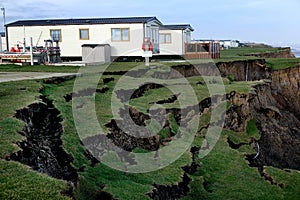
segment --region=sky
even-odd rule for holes
[[[194,39],[228,39],[239,40],[243,42],[256,42],[270,44],[276,46],[300,46],[300,0],[169,0],[139,0],[62,0],[58,1],[54,0],[0,0],[0,6],[5,8],[6,23],[27,19],[46,19],[69,18],[91,18],[114,17],[147,16],[155,16],[164,24],[190,24],[195,30],[191,37]],[[2,28],[3,26],[3,20],[0,16],[0,22]]]

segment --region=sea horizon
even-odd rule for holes
[[[300,58],[300,47],[298,46],[296,47],[291,47],[291,49],[293,53],[295,56],[295,57]]]

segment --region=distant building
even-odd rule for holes
[[[196,40],[194,41],[205,42],[211,42],[209,41],[219,42],[221,48],[235,48],[240,47],[240,42],[237,40],[206,40],[200,39],[202,40]]]
[[[236,48],[240,46],[240,42],[237,40],[219,40],[220,46],[226,48]]]

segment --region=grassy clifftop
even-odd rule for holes
[[[178,160],[164,168],[153,172],[133,174],[112,169],[102,163],[91,163],[80,140],[75,127],[72,110],[72,101],[67,102],[65,96],[73,92],[74,79],[57,84],[45,83],[41,80],[36,80],[4,83],[0,83],[0,146],[0,199],[71,199],[70,195],[77,199],[103,199],[107,198],[128,199],[151,199],[147,193],[152,192],[163,200],[162,192],[168,194],[168,198],[197,199],[295,199],[299,198],[300,176],[298,170],[290,170],[286,171],[271,167],[265,167],[265,172],[278,184],[272,184],[258,173],[257,168],[250,167],[244,155],[256,153],[255,147],[251,146],[251,141],[260,137],[259,131],[256,126],[255,119],[248,121],[243,132],[235,132],[231,130],[223,130],[217,144],[210,154],[202,159],[193,156],[191,149],[183,154]],[[45,174],[41,174],[25,165],[7,159],[11,153],[21,150],[17,144],[25,138],[18,133],[24,128],[24,123],[13,117],[16,111],[40,100],[40,94],[52,100],[55,106],[60,111],[64,133],[62,139],[64,149],[75,158],[71,164],[78,170],[79,180],[72,190],[65,181],[52,178]],[[115,94],[113,90],[123,74],[117,72],[126,72],[141,63],[113,63],[104,76],[100,65],[97,72],[103,76],[96,87],[100,91],[107,86],[108,91],[95,93],[95,108],[99,122],[103,127],[112,120],[111,107],[111,96]],[[163,105],[168,108],[178,108],[178,100],[172,98],[173,93],[165,88],[154,88],[145,92],[142,96],[132,99],[127,103],[141,113],[145,113],[156,101],[168,101]],[[210,96],[204,80],[205,78],[210,86],[217,88],[220,83],[212,77],[193,76],[186,79],[200,101]],[[78,72],[79,67],[29,66],[0,65],[0,71]],[[261,48],[256,49],[246,48],[224,50],[220,59],[215,62],[249,59],[258,59],[253,57],[244,56],[245,54],[278,50]],[[223,76],[222,80],[227,94],[234,91],[245,95],[252,92],[252,86],[263,83],[262,81],[250,82],[236,82]],[[200,148],[203,142],[210,116],[210,111],[208,108],[205,114],[201,115],[199,129],[191,147]],[[299,63],[300,59],[280,59],[267,59],[267,64],[276,69],[291,67]],[[169,129],[165,129],[159,134],[167,146],[171,134]],[[175,119],[170,116],[171,130],[175,132],[176,126]],[[185,167],[195,165],[196,169],[193,173],[185,171]],[[134,152],[145,153],[145,149],[135,148]],[[187,185],[189,191],[182,191],[178,189]],[[232,148],[228,142],[229,139],[238,148]],[[189,182],[184,182],[184,173],[189,178]],[[240,106],[228,103],[227,107]],[[168,62],[167,65],[177,65]],[[110,81],[104,82],[107,77]],[[172,81],[175,86],[178,82]],[[159,191],[156,194],[153,190]],[[176,193],[176,197],[171,195]]]

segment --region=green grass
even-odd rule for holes
[[[256,121],[255,119],[251,119],[251,120],[247,122],[246,128],[246,132],[248,136],[252,137],[258,140],[260,138],[259,131],[256,125]]]
[[[86,182],[85,186],[81,187],[79,192],[77,195],[83,198],[81,194],[88,190],[92,193],[96,193],[99,188],[93,187],[96,185],[102,184],[106,185],[106,191],[113,193],[115,197],[122,199],[141,199],[146,197],[145,194],[151,190],[153,183],[162,184],[172,184],[178,182],[182,174],[182,170],[181,167],[190,162],[190,157],[189,153],[187,153],[169,167],[152,173],[135,175],[133,174],[124,174],[124,172],[120,172],[107,167],[103,164],[99,164],[96,168],[92,168],[88,167],[88,173],[82,173],[83,178],[81,182]],[[49,98],[55,100],[54,103],[61,112],[64,119],[64,148],[75,157],[74,165],[78,168],[82,166],[88,166],[88,162],[82,155],[84,150],[80,143],[78,135],[77,136],[72,118],[71,103],[65,103],[63,96],[66,94],[72,92],[73,88],[73,80],[71,80],[58,85],[60,86],[50,85],[45,85],[43,93],[45,95]],[[110,96],[112,91],[111,90],[106,94],[97,94],[96,97],[97,112],[101,125],[104,126],[112,116],[109,109],[110,107]],[[104,86],[100,81],[99,86],[100,87]],[[115,85],[112,81],[111,85]],[[140,182],[134,182],[138,180]]]
[[[209,96],[213,96],[208,89],[208,88],[215,93],[222,94],[222,87],[224,90],[223,92],[230,93],[228,92],[234,91],[245,94],[249,93],[251,91],[251,87],[255,85],[261,81],[247,82],[230,82],[227,78],[194,76],[186,79],[190,85],[194,93],[187,92],[185,98],[188,99],[195,94],[199,102]],[[132,105],[139,110],[144,113],[151,107],[153,102],[157,102],[158,100],[162,100],[170,98],[173,94],[170,89],[163,87],[165,88],[154,89],[156,90],[150,90],[145,93],[144,96],[137,99],[130,100],[130,105]],[[180,107],[179,100],[178,100],[173,103],[164,104],[163,106],[167,108],[176,108]],[[168,87],[174,86],[181,89],[178,90],[184,90],[186,87],[177,86],[175,85],[179,82],[175,79],[172,84],[172,82],[168,83]],[[205,85],[197,84],[199,81],[205,83]],[[205,78],[206,82],[202,79]]]
[[[22,140],[22,138],[20,134],[17,133],[22,130],[24,125],[21,121],[11,118],[6,118],[8,119],[2,120],[0,122],[0,147],[1,145],[0,154],[0,158],[5,158],[3,157],[9,156],[9,154],[18,150],[17,145],[12,145],[18,141]]]
[[[0,159],[0,199],[42,199],[46,200],[51,199],[59,199],[63,200],[72,199],[62,195],[62,192],[66,190],[67,186],[66,187],[66,182],[48,177],[47,175],[39,174],[33,171],[27,167],[18,163],[14,162],[8,162]]]
[[[14,82],[0,83],[0,99],[1,105],[0,120],[2,120],[13,116],[14,112],[16,109],[20,109],[26,106],[34,101],[38,99],[39,95],[38,91],[41,86],[41,84],[37,81],[20,81],[18,82]]]
[[[179,182],[183,173],[182,167],[191,164],[191,154],[187,151],[177,160],[165,168],[152,172],[140,174],[126,173],[112,169],[101,162],[93,168],[83,154],[85,150],[81,143],[74,123],[72,109],[72,102],[66,102],[63,96],[73,92],[74,80],[69,80],[58,85],[50,84],[45,84],[40,81],[25,81],[4,83],[0,83],[0,103],[1,107],[0,118],[0,199],[69,199],[60,193],[66,189],[66,183],[38,173],[19,163],[4,160],[4,157],[19,149],[14,143],[23,139],[18,133],[22,128],[24,124],[13,117],[16,110],[24,107],[39,99],[39,89],[43,86],[42,94],[53,100],[55,105],[61,113],[64,128],[63,141],[63,148],[75,158],[73,164],[75,168],[86,167],[85,171],[80,173],[79,183],[75,192],[77,199],[92,199],[99,191],[100,185],[105,185],[104,191],[112,193],[115,198],[124,199],[149,199],[146,193],[152,190],[154,183],[159,184],[171,185]],[[275,168],[267,167],[266,170],[276,181],[285,185],[283,189],[269,183],[260,176],[256,168],[250,168],[244,157],[246,153],[254,153],[254,149],[247,145],[251,137],[259,139],[259,133],[254,119],[247,122],[246,131],[241,133],[224,130],[221,135],[220,139],[209,155],[202,159],[197,158],[196,162],[200,165],[199,171],[192,175],[189,175],[192,180],[189,194],[182,199],[295,199],[299,196],[300,176],[298,171],[286,172]],[[226,92],[235,91],[242,93],[249,93],[252,86],[261,82],[232,82],[226,78],[218,79],[214,77],[203,77],[198,76],[185,79],[200,101],[209,96],[207,85],[200,85],[196,83],[207,80],[209,86],[214,88],[219,92],[223,81]],[[121,76],[114,75],[101,77],[112,77],[116,79],[106,85],[111,89],[105,94],[97,93],[95,97],[96,114],[100,124],[107,133],[108,130],[103,126],[112,119],[111,106],[111,98],[113,90]],[[144,112],[153,105],[151,103],[171,97],[172,91],[166,87],[147,91],[142,97],[126,102],[140,111]],[[24,67],[0,65],[0,71],[30,71],[65,72],[78,72],[79,67],[29,66]],[[241,49],[224,50],[222,57],[223,60],[240,59],[242,54],[269,50],[267,49]],[[114,63],[108,67],[108,71],[127,71],[134,68],[141,63]],[[287,66],[296,61],[288,60],[271,60],[267,64]],[[210,111],[200,116],[200,127],[207,125],[210,120],[211,114]],[[201,147],[206,130],[196,135],[193,145]],[[227,142],[227,137],[236,144],[243,143],[247,144],[236,150],[231,149]],[[177,134],[178,128],[173,116],[169,116],[172,131]],[[171,108],[180,106],[177,101],[163,106]],[[165,129],[160,132],[161,137],[169,137],[170,133]],[[176,86],[179,80],[168,81],[169,86]],[[134,153],[147,153],[148,151],[137,148]],[[97,67],[97,73],[103,71],[105,64]],[[101,88],[105,86],[101,80],[96,87]],[[126,88],[137,88],[134,84],[127,84]],[[189,96],[184,97],[189,101]],[[168,62],[168,66],[173,65]]]
[[[98,189],[95,185],[103,184],[106,186],[105,191],[112,193],[116,198],[125,199],[144,199],[148,197],[145,194],[151,190],[153,183],[160,184],[165,184],[169,185],[178,182],[183,172],[181,167],[189,164],[191,158],[188,152],[182,158],[166,168],[151,173],[143,174],[127,174],[109,168],[101,163],[94,168],[88,167],[87,172],[81,173],[83,186],[77,191],[77,196],[84,200],[87,196],[87,190],[91,193],[96,193]],[[63,123],[65,128],[64,139],[64,148],[75,157],[74,165],[77,167],[88,166],[86,159],[82,156],[83,150],[80,146],[79,140],[75,130],[74,123],[72,122],[71,107],[71,103],[65,103],[63,96],[68,93],[72,93],[74,80],[70,80],[57,86],[58,85],[45,85],[43,93],[51,99],[53,99],[56,106],[62,113],[63,118],[65,119]],[[158,100],[162,100],[170,97],[173,93],[169,90],[165,88],[159,88],[161,89],[150,90],[145,93],[143,97],[131,100],[130,104],[135,107],[140,111],[145,112],[151,105],[150,103]],[[113,117],[110,111],[110,97],[112,94],[112,88],[107,94],[96,94],[96,108],[98,119],[102,127]],[[197,94],[198,99],[202,99],[209,96],[206,85],[198,85],[196,82],[203,81],[203,77],[192,77],[187,79]],[[246,93],[250,91],[251,85],[256,84],[251,82],[231,83],[224,77],[223,82],[225,83],[226,91],[236,90],[242,93]],[[108,87],[113,88],[118,80],[119,76],[114,76],[115,81],[109,83]],[[169,133],[165,130],[159,134],[163,137],[168,137]],[[179,106],[176,102],[172,104],[163,105],[171,108]],[[207,124],[209,119],[201,118],[200,125],[203,119],[203,125]],[[102,82],[100,81],[97,88],[100,88],[104,86]],[[136,152],[146,153],[140,149],[137,149]],[[200,140],[195,140],[198,145],[203,141]],[[135,85],[129,86],[128,84],[127,88],[135,88]],[[212,77],[211,78],[207,81],[214,82]],[[179,82],[175,80],[174,83],[171,82],[170,84],[175,84]],[[219,83],[213,83],[214,88]],[[175,130],[179,127],[173,126],[173,130]],[[198,187],[202,187],[200,184]]]
[[[270,52],[277,52],[281,50],[278,48],[260,47],[256,47],[252,48],[248,47],[241,47],[239,48],[234,48],[226,49],[221,51],[221,59],[231,59],[229,60],[235,59],[240,57],[241,58],[247,59],[252,58],[258,58],[256,57],[250,57],[247,55],[252,54],[256,54]]]
[[[299,66],[300,64],[300,58],[272,58],[274,59],[268,58],[270,59],[266,59],[266,65],[270,67],[271,67],[272,70],[277,70],[286,69],[292,67]]]
[[[0,118],[0,143],[1,147],[0,152],[0,158],[2,158],[6,155],[13,152],[13,151],[17,150],[16,145],[12,144],[21,139],[21,137],[18,133],[23,127],[23,123],[13,117],[17,109],[21,109],[25,107],[35,101],[38,100],[39,94],[38,92],[41,85],[38,81],[21,81],[20,82],[16,82],[0,83],[0,103],[1,107]]]
[[[15,143],[22,140],[22,136],[18,132],[22,130],[24,126],[23,122],[18,120],[13,117],[16,111],[17,110],[27,106],[38,99],[39,93],[39,89],[42,84],[38,81],[22,81],[18,82],[0,83],[0,103],[1,107],[0,118],[0,193],[0,199],[70,199],[61,194],[67,187],[65,182],[51,178],[45,175],[38,174],[27,167],[18,163],[6,161],[3,159],[19,149]]]
[[[251,48],[247,47],[243,47],[241,48],[232,48],[221,51],[221,57],[220,59],[216,59],[213,61],[218,62],[222,62],[238,60],[259,59],[264,59],[262,58],[250,56],[246,56],[246,55],[253,54],[268,53],[273,52],[277,52],[282,50],[281,48],[277,48],[257,47]],[[297,66],[300,64],[300,58],[266,58],[266,65],[272,69],[273,70],[277,70],[284,69],[292,67]]]
[[[78,71],[81,67],[79,66],[72,66],[68,65],[64,66],[44,65],[35,65],[33,66],[29,65],[19,66],[21,65],[10,64],[4,65],[6,64],[1,64],[0,67],[0,72],[55,72],[60,73],[58,72],[71,73],[77,73]],[[130,62],[114,62],[110,64],[105,64],[97,66],[99,69],[99,71],[103,71],[103,69],[107,67],[107,71],[113,72],[120,71],[127,71],[133,68],[142,63]],[[84,67],[86,66],[81,66]]]
[[[284,198],[284,199],[295,200],[293,199],[298,199],[300,196],[299,184],[300,182],[300,175],[299,171],[294,170],[290,170],[290,172],[287,172],[277,168],[271,167],[266,167],[266,171],[269,175],[273,177],[273,178],[276,183],[280,184],[280,183],[284,185],[284,187],[282,191]]]
[[[216,59],[216,62],[223,61],[243,60],[252,59],[257,59],[257,57],[251,56],[247,56],[247,55],[255,53],[275,52],[278,51],[278,48],[257,47],[252,48],[248,47],[242,47],[238,48],[233,48],[222,50],[221,49],[220,55],[220,59]]]
[[[71,73],[75,73],[78,71],[79,67],[77,66],[60,66],[42,65],[36,65],[32,66],[28,65],[22,66],[11,64],[7,64],[9,65],[0,65],[0,72],[60,72]]]
[[[252,168],[248,166],[247,162],[244,158],[243,154],[236,150],[231,149],[226,142],[226,135],[223,133],[218,143],[208,156],[201,160],[201,164],[200,171],[193,175],[192,177],[194,181],[191,186],[191,190],[189,196],[183,199],[196,199],[200,197],[203,199],[284,199],[280,188],[276,186],[271,185],[260,176],[256,168]]]
[[[52,100],[54,100],[54,104],[58,109],[61,113],[63,119],[64,119],[62,123],[64,128],[64,133],[62,137],[64,144],[63,142],[64,149],[74,157],[76,158],[73,163],[76,168],[79,168],[85,165],[88,165],[88,161],[86,159],[83,154],[84,149],[80,143],[80,139],[78,135],[73,121],[72,106],[72,102],[67,103],[64,98],[65,95],[73,92],[74,80],[70,80],[58,85],[44,84],[44,88],[42,92],[43,95]]]

